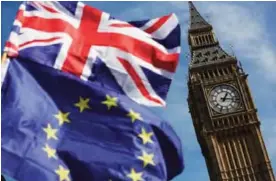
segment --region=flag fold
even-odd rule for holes
[[[183,168],[182,154],[180,141],[170,126],[158,117],[136,103],[126,96],[113,92],[97,83],[86,82],[71,74],[53,69],[35,62],[14,58],[7,61],[8,64],[4,81],[2,87],[2,143],[1,148],[2,160],[2,172],[7,175],[19,181],[42,180],[54,181],[85,180],[85,181],[122,180],[138,181],[143,180],[164,181],[172,178],[181,172]]]
[[[99,58],[107,68],[109,73],[101,80],[104,85],[106,80],[112,79],[119,87],[109,87],[114,91],[126,95],[136,102],[143,105],[150,106],[165,106],[167,94],[175,71],[178,63],[180,48],[180,28],[178,20],[175,14],[171,14],[158,18],[141,21],[134,21],[126,22],[113,18],[107,13],[103,12],[79,2],[24,2],[20,7],[13,25],[10,37],[5,46],[5,51],[8,52],[9,57],[18,57],[32,61],[66,72],[68,72],[86,81],[90,81],[96,77],[100,77],[98,72],[96,72],[94,67]]]

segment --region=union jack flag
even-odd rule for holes
[[[42,64],[46,66],[50,67],[73,74],[86,81],[92,81],[96,78],[100,79],[103,84],[112,80],[120,87],[111,85],[110,88],[123,93],[138,103],[148,106],[165,106],[165,101],[173,75],[176,69],[179,57],[180,49],[180,27],[176,15],[172,14],[151,20],[126,22],[113,18],[108,14],[86,5],[80,2],[24,2],[20,7],[15,19],[10,37],[6,44],[5,49],[9,57],[19,57]],[[110,74],[103,73],[100,66],[105,66]]]

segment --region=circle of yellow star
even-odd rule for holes
[[[56,150],[52,148],[46,143],[44,147],[43,146],[43,150],[47,153],[48,158],[55,158],[56,159],[57,158],[55,154],[56,154]]]
[[[74,105],[80,109],[80,112],[82,112],[86,109],[91,109],[89,105],[88,104],[90,100],[89,98],[83,99],[85,98],[79,97],[79,102],[74,104]]]
[[[154,167],[155,165],[155,164],[153,160],[154,156],[154,154],[149,154],[143,150],[142,151],[142,156],[139,156],[137,157],[138,159],[143,161],[143,166],[145,167],[149,164],[153,165]]]
[[[51,125],[51,124],[48,123],[46,128],[43,128],[43,130],[46,134],[47,136],[47,140],[52,139],[50,138],[57,140],[58,139],[56,135],[56,134],[58,130],[57,129],[53,129]]]
[[[141,172],[136,172],[135,169],[132,168],[131,171],[127,176],[128,177],[133,181],[142,181],[142,177],[143,173]]]
[[[106,95],[106,100],[102,102],[103,105],[104,103],[107,107],[109,111],[112,107],[117,107],[118,106],[117,103],[117,97],[112,97],[108,95]]]
[[[143,143],[143,144],[152,143],[153,143],[153,139],[152,141],[151,136],[153,136],[153,132],[148,132],[148,134],[144,128],[142,128],[142,131],[138,136],[142,139]]]
[[[68,117],[70,113],[69,112],[65,113],[64,113],[60,111],[59,110],[58,114],[54,115],[56,119],[57,117],[59,124],[60,125],[61,125],[65,122],[70,123],[70,119],[69,121]]]
[[[126,115],[131,118],[132,123],[133,123],[137,120],[141,120],[142,121],[143,120],[141,116],[139,115],[141,114],[134,111],[131,109],[130,109],[129,113]]]
[[[55,172],[59,177],[59,181],[70,181],[69,174],[69,170],[64,168],[62,165],[59,165],[58,169],[55,170]]]

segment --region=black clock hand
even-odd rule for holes
[[[225,101],[228,94],[227,92],[224,97],[223,99],[222,97],[223,103]]]
[[[225,100],[232,100],[232,98],[225,98]]]

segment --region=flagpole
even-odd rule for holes
[[[1,63],[4,63],[6,61],[7,57],[7,53],[5,52],[4,52],[1,58]]]

